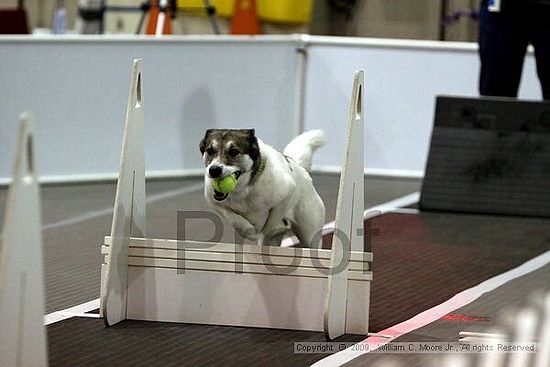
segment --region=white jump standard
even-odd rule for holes
[[[0,246],[0,366],[47,366],[46,332],[44,325],[44,286],[39,187],[34,161],[34,151],[33,138],[34,130],[32,114],[24,113],[21,118],[13,176],[8,195],[3,230],[3,236]]]
[[[133,65],[111,236],[106,238],[102,251],[105,256],[102,269],[101,313],[107,326],[125,319],[319,331],[323,331],[331,340],[343,334],[368,334],[372,253],[363,250],[364,183],[363,178],[363,72],[357,72],[354,81],[343,170],[340,181],[333,250],[262,246],[145,238],[145,201],[142,68],[140,60],[135,60]],[[327,270],[336,268],[334,275]]]

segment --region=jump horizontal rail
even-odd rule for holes
[[[183,275],[183,271],[193,270],[198,271],[236,273],[236,268],[235,263],[186,260],[183,267],[179,260],[160,258],[129,257],[127,265],[131,267],[158,268],[181,270]],[[265,265],[257,264],[248,264],[239,264],[240,269],[238,274],[260,274],[274,276],[299,277],[319,278],[325,279],[329,276],[314,268],[307,268],[299,267],[291,269],[285,268],[281,269],[274,268],[269,270]],[[364,273],[357,271],[350,271],[348,277],[349,281],[372,281],[372,272],[369,271]]]
[[[210,252],[187,250],[181,250],[150,248],[143,248],[130,247],[128,257],[150,258],[169,259],[188,262],[187,260],[231,263],[241,263],[254,264],[268,266],[272,265],[277,266],[290,266],[306,268],[321,269],[328,269],[330,266],[330,259],[315,259],[307,257],[297,257],[293,258],[285,256],[276,256],[265,254],[236,253],[220,252]],[[370,262],[352,260],[349,264],[350,271],[360,271],[362,272],[370,270]],[[111,252],[109,246],[104,245],[101,249],[102,255],[107,255]]]
[[[180,250],[188,250],[209,252],[220,252],[235,253],[235,244],[225,243],[217,243],[202,241],[191,241],[187,240],[183,241],[167,239],[152,239],[131,237],[129,243],[129,247]],[[265,254],[268,250],[270,256],[316,258],[329,260],[331,256],[331,250],[325,249],[298,248],[296,247],[278,247],[272,246],[267,250],[257,245],[253,245],[243,244],[239,251],[245,254]],[[350,251],[350,261],[372,262],[372,253],[368,252],[364,252]],[[105,236],[104,243],[107,247],[111,245],[111,236]]]

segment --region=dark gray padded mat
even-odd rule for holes
[[[374,279],[371,294],[370,330],[375,332],[394,325],[444,301],[461,291],[513,268],[550,249],[550,219],[439,213],[424,213],[417,215],[389,213],[372,219],[371,227],[379,233],[372,239]],[[320,333],[294,331],[132,321],[126,321],[111,328],[105,328],[101,319],[69,319],[48,327],[50,366],[97,366],[109,363],[118,366],[205,366],[212,365],[235,366],[305,366],[323,358],[327,354],[293,354],[293,343],[303,341],[324,341],[324,335]],[[433,334],[432,340],[440,340],[446,336],[443,330]],[[344,341],[362,341],[362,336],[346,336]],[[486,315],[479,310],[474,315]],[[506,302],[506,298],[499,298],[500,302]]]
[[[463,315],[468,317],[460,319],[455,318],[451,320],[443,318],[403,336],[395,340],[395,342],[458,342],[460,331],[467,331],[482,332],[487,330],[491,327],[505,323],[502,314],[511,310],[527,306],[533,294],[550,290],[549,278],[550,280],[550,265],[546,265],[538,270],[516,279],[494,290],[483,295],[475,301],[453,312],[456,315]],[[343,365],[347,367],[371,366],[383,359],[389,358],[411,367],[419,366],[420,367],[438,365],[433,362],[434,354],[391,354],[369,353],[361,356]],[[474,359],[480,356],[471,355]]]
[[[48,326],[49,354],[49,366],[148,366],[307,366],[327,355],[320,354],[294,354],[294,342],[305,342],[324,341],[324,333],[252,328],[227,327],[187,324],[162,323],[127,320],[107,329],[102,320],[87,318],[73,318]],[[360,342],[364,337],[346,335],[337,341]]]
[[[420,202],[420,209],[501,214],[541,216],[550,216],[550,102],[531,102],[500,98],[472,98],[438,97],[436,103],[435,121]]]

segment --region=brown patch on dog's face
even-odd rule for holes
[[[238,165],[246,154],[255,162],[259,161],[260,154],[257,140],[254,129],[209,129],[200,143],[200,150],[203,155],[205,165],[208,166],[213,159],[217,158],[219,162],[228,165]]]

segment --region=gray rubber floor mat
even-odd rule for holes
[[[48,326],[49,354],[49,366],[149,366],[307,366],[328,355],[322,354],[306,354],[294,353],[294,342],[305,342],[324,341],[324,333],[252,328],[226,327],[202,325],[165,323],[126,320],[112,327],[106,328],[102,320],[89,318],[73,318]],[[346,335],[338,341],[359,341],[365,337]]]

